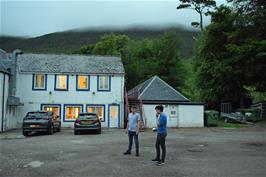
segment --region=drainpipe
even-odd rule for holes
[[[2,112],[1,127],[1,132],[5,131],[3,129],[4,118],[4,114],[5,106],[4,108],[5,103],[4,98],[5,100],[5,79],[6,75],[4,72],[3,84],[3,88],[2,92],[3,90],[2,101]]]
[[[16,94],[16,88],[17,72],[17,57],[18,55],[22,55],[24,53],[20,50],[17,49],[13,51],[12,54],[12,64],[10,68],[11,68],[10,84],[9,91],[9,96],[15,96]]]

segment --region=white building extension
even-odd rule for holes
[[[143,120],[147,128],[156,127],[155,110],[155,106],[160,105],[164,105],[164,112],[168,116],[167,123],[168,127],[204,127],[204,105],[201,103],[195,103],[191,102],[179,92],[172,87],[157,76],[155,76],[140,84],[128,92],[129,101],[131,105],[135,104],[139,104],[142,114]]]
[[[6,111],[8,95],[8,89],[9,76],[10,74],[0,62],[0,115],[0,128],[1,132],[6,130],[9,126],[7,120]]]

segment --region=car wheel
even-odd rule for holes
[[[57,132],[60,132],[61,130],[61,123],[60,123],[57,129]]]
[[[74,135],[79,135],[81,133],[75,130],[74,133]]]
[[[49,129],[48,128],[48,133],[49,135],[53,135],[54,133],[54,127],[52,123]]]
[[[97,130],[97,134],[101,134],[101,128]]]
[[[29,136],[29,132],[23,131],[23,136]]]

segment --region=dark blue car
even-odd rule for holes
[[[58,131],[58,133],[61,129],[61,122],[59,117],[57,116],[52,112],[41,111],[37,111],[35,112],[28,112],[27,114],[23,120],[23,126],[22,124],[23,134],[24,136],[28,136],[30,132],[46,132],[51,135],[56,131]]]
[[[101,121],[96,113],[80,113],[74,123],[74,134],[76,135],[81,133],[82,132],[95,132],[99,134],[101,134]]]

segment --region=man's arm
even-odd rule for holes
[[[139,132],[140,126],[140,119],[138,119],[137,125],[136,134],[140,133]]]
[[[156,113],[156,126],[158,129],[160,125],[159,122],[159,115],[160,114]]]
[[[127,120],[127,125],[125,131],[126,135],[128,132],[129,124],[128,117]],[[129,115],[128,116],[129,118]]]

